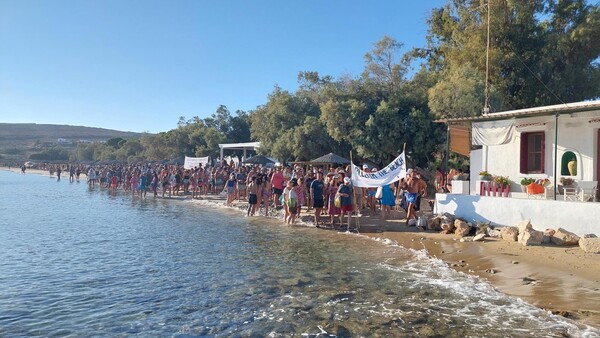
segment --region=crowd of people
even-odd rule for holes
[[[122,190],[133,197],[145,198],[148,192],[157,197],[190,196],[193,200],[205,195],[226,194],[226,206],[233,206],[235,201],[244,201],[248,204],[246,216],[263,215],[271,215],[270,210],[281,210],[286,224],[293,224],[303,210],[313,215],[315,226],[350,227],[352,215],[360,216],[365,212],[372,216],[379,214],[381,219],[392,218],[392,211],[401,208],[405,211],[408,225],[416,225],[420,208],[420,199],[427,196],[427,184],[419,172],[408,169],[406,178],[392,184],[379,187],[353,187],[350,177],[350,167],[326,168],[294,166],[284,166],[278,163],[271,167],[256,165],[249,166],[223,162],[217,162],[215,166],[200,165],[192,169],[186,169],[182,165],[154,164],[149,163],[133,165],[112,164],[91,166],[77,165],[49,165],[46,169],[60,180],[61,174],[68,174],[70,182],[79,182],[81,173],[85,174],[90,188],[99,187],[108,189],[113,195]],[[436,190],[443,184],[437,173],[434,182]],[[373,172],[378,170],[364,165],[362,171]]]

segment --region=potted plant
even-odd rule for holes
[[[569,188],[573,187],[574,183],[574,180],[571,178],[565,177],[561,177],[560,179],[560,183],[562,183],[558,185],[558,193],[560,194],[564,194],[564,187]]]
[[[510,181],[508,177],[500,176],[495,176],[494,178],[494,182],[503,188],[509,186],[510,186]]]
[[[521,187],[522,192],[526,193],[527,191],[527,186],[530,184],[535,182],[535,179],[533,178],[524,178],[520,181]]]
[[[482,181],[490,181],[492,180],[492,176],[489,172],[485,171],[481,171],[480,173],[479,171],[479,180]]]

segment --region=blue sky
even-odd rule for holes
[[[295,91],[298,71],[316,71],[323,75],[340,76],[344,74],[359,75],[364,65],[363,56],[386,34],[405,44],[406,49],[425,45],[426,21],[432,9],[444,5],[443,0],[379,0],[369,1],[347,0],[286,0],[150,1],[119,0],[85,1],[60,1],[0,0],[0,122],[17,123],[42,123],[79,125],[137,132],[161,132],[175,128],[179,117],[210,116],[220,104],[227,106],[232,113],[239,109],[249,111],[264,103],[276,84],[286,90]]]

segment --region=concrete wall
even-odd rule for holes
[[[600,203],[588,202],[557,201],[551,200],[489,197],[474,195],[442,194],[436,194],[436,202],[435,209],[437,214],[447,212],[470,221],[480,221],[485,222],[489,221],[497,225],[514,225],[523,220],[531,219],[533,226],[536,230],[543,230],[547,228],[564,228],[579,235],[594,233],[600,236]]]
[[[546,116],[542,117],[526,118],[516,120],[516,125],[521,125],[535,123],[546,123],[542,125],[525,126],[517,128],[517,136],[513,143],[495,146],[485,146],[480,150],[471,151],[471,156],[476,160],[471,162],[471,181],[478,176],[472,176],[483,170],[487,170],[494,175],[508,176],[512,182],[511,191],[520,191],[520,180],[525,177],[542,178],[549,178],[553,185],[555,181],[554,158],[555,121],[553,116]],[[595,160],[597,148],[597,135],[600,123],[596,121],[600,116],[599,111],[560,116],[558,121],[558,151],[557,176],[560,180],[560,167],[562,155],[567,151],[571,151],[577,155],[577,176],[572,177],[576,180],[597,181],[596,172],[597,159]],[[526,132],[535,132],[538,131],[545,131],[545,174],[520,174],[520,134]]]

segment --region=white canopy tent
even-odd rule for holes
[[[246,143],[237,143],[223,144],[219,144],[220,152],[220,160],[222,160],[224,155],[224,149],[239,150],[243,150],[243,160],[245,160],[247,156],[246,153],[247,150],[255,150],[255,151],[260,148],[260,142],[250,142]]]

